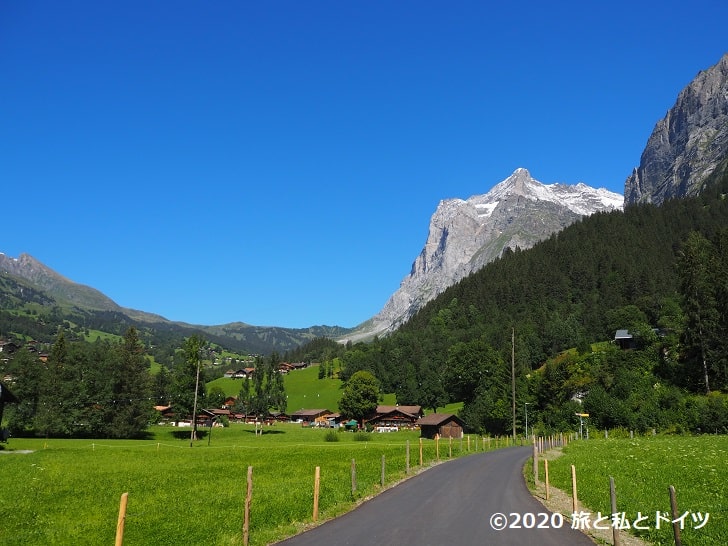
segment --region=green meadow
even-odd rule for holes
[[[423,440],[423,467],[419,466],[419,431],[382,434],[350,433],[305,428],[292,424],[277,424],[266,428],[262,436],[254,434],[254,426],[234,424],[227,428],[204,429],[202,437],[190,447],[189,428],[153,427],[147,440],[54,440],[12,438],[5,451],[28,450],[32,453],[1,454],[2,481],[0,492],[0,545],[113,544],[121,495],[128,491],[128,505],[124,536],[124,544],[179,544],[242,545],[243,512],[247,488],[247,468],[252,465],[253,481],[250,532],[250,545],[266,544],[296,533],[312,523],[315,467],[320,467],[319,522],[350,510],[358,501],[381,490],[381,469],[384,456],[386,484],[391,484],[406,477],[406,443],[410,444],[410,475],[438,460],[434,441]],[[439,443],[440,460],[467,454],[467,440]],[[351,460],[356,460],[356,491],[352,493]],[[472,436],[470,450],[476,450],[476,439]]]
[[[342,393],[342,382],[338,379],[330,378],[318,379],[319,365],[313,365],[307,368],[291,372],[284,376],[284,385],[288,399],[287,412],[292,413],[301,409],[327,409],[334,412],[338,411],[338,403]],[[220,378],[207,383],[208,389],[216,386],[222,389],[226,396],[238,396],[244,383],[242,379]],[[383,395],[381,402],[383,404],[393,405],[397,402],[394,393]]]
[[[672,523],[662,521],[658,531],[656,523],[656,512],[670,513],[669,485],[675,488],[679,516],[688,511],[681,534],[683,544],[690,546],[728,544],[728,436],[706,436],[694,437],[662,436],[615,439],[593,439],[571,443],[564,448],[562,456],[549,461],[549,475],[552,485],[571,493],[571,465],[575,465],[577,477],[577,496],[581,509],[610,515],[609,477],[614,477],[617,499],[617,512],[624,512],[631,525],[639,513],[649,518],[638,524],[649,529],[631,532],[655,545],[674,545]],[[701,524],[705,523],[700,529],[694,529]]]

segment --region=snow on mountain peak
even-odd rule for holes
[[[487,194],[470,197],[467,202],[477,209],[480,217],[489,217],[500,202],[511,196],[520,196],[535,201],[551,202],[566,207],[573,212],[582,216],[591,214],[596,211],[622,209],[624,200],[623,196],[603,188],[595,189],[581,182],[574,185],[558,183],[546,185],[532,178],[528,170],[523,168],[517,168],[513,174],[495,186]]]

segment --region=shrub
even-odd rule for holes
[[[335,430],[332,429],[327,431],[324,436],[324,440],[327,442],[337,442],[339,441],[339,437]]]
[[[369,439],[369,434],[365,432],[361,431],[354,433],[353,437],[354,441],[368,441]]]

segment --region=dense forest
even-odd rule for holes
[[[645,205],[628,207],[624,212],[599,213],[582,220],[527,251],[508,249],[499,259],[445,291],[389,337],[338,349],[321,343],[314,356],[342,359],[344,381],[358,370],[368,370],[379,379],[385,392],[395,392],[400,404],[419,404],[433,409],[453,401],[465,402],[461,415],[473,430],[503,433],[512,432],[511,362],[515,362],[519,429],[528,410],[531,423],[545,432],[573,428],[576,412],[588,411],[597,427],[648,430],[728,431],[728,401],[720,392],[728,389],[728,232],[728,178],[723,167],[699,198],[668,201],[661,206]],[[629,330],[633,345],[624,350],[613,343],[616,330]],[[299,352],[306,356],[309,346]]]

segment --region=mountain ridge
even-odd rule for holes
[[[518,168],[509,177],[497,184],[485,194],[472,196],[467,199],[452,198],[441,200],[432,216],[425,245],[398,289],[389,299],[381,311],[369,321],[358,326],[346,339],[352,341],[365,340],[377,335],[389,333],[405,322],[425,304],[448,287],[499,257],[506,248],[529,248],[539,241],[585,216],[596,212],[622,208],[623,196],[602,188],[596,189],[581,183],[575,185],[561,184],[544,184],[532,178],[527,168]]]
[[[176,332],[180,338],[198,331],[208,336],[217,343],[239,352],[245,351],[255,353],[275,351],[285,352],[317,337],[335,337],[343,335],[350,330],[339,326],[315,325],[305,328],[288,328],[272,326],[256,326],[238,322],[216,325],[199,325],[170,320],[158,314],[122,307],[96,289],[75,282],[58,273],[27,253],[22,253],[17,259],[0,252],[0,301],[4,310],[17,309],[31,303],[56,311],[50,313],[60,325],[64,320],[70,323],[108,323],[111,319],[116,326],[134,324],[140,329],[147,331],[152,338],[162,332]],[[43,322],[49,322],[49,317],[36,317]],[[121,334],[120,330],[108,333]]]

